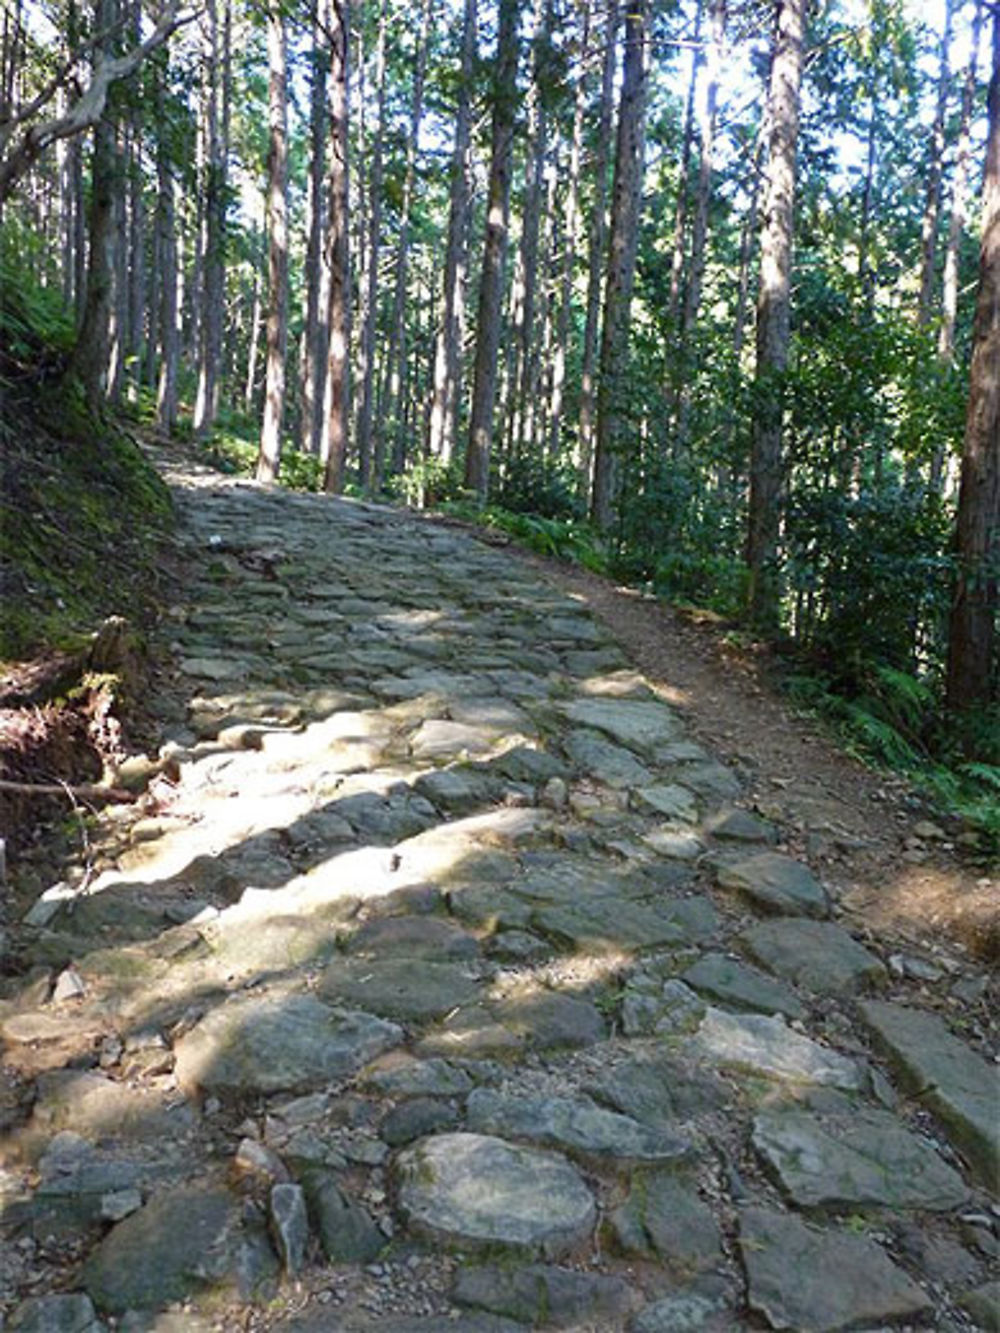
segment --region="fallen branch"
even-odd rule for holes
[[[48,784],[19,782],[8,780],[0,780],[0,792],[29,795],[61,795],[84,800],[100,800],[122,803],[134,803],[138,794],[124,789],[93,784],[72,785],[63,783]]]

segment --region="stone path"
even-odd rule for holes
[[[998,1328],[998,1086],[996,1065],[908,992],[808,868],[783,852],[782,831],[743,807],[735,775],[686,736],[681,715],[655,695],[578,603],[539,583],[512,559],[450,530],[364,504],[277,493],[175,466],[187,584],[166,618],[177,675],[156,702],[166,737],[159,760],[127,763],[121,781],[150,784],[145,809],[107,811],[96,874],[42,894],[25,925],[27,960],[0,1011],[9,1088],[0,1110],[6,1135],[0,1182],[0,1303],[12,1331],[237,1329],[500,1333],[535,1327],[594,1330]]]

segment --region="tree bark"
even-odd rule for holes
[[[946,698],[949,709],[958,714],[983,708],[996,697],[996,619],[1000,562],[1000,7],[993,6],[992,71],[988,97],[988,137],[983,189],[983,227],[968,401],[955,541],[956,569],[949,629]]]
[[[172,433],[177,421],[177,377],[180,346],[180,333],[178,321],[178,252],[175,224],[174,179],[170,148],[170,128],[167,120],[165,87],[169,68],[165,60],[157,82],[157,173],[158,191],[156,225],[158,237],[160,298],[159,315],[160,364],[157,403],[157,418],[160,429]]]
[[[939,70],[936,112],[932,131],[921,234],[921,265],[918,304],[918,326],[925,329],[930,325],[934,307],[934,289],[945,142],[945,127],[950,79],[950,52],[954,6],[954,0],[945,0],[944,24],[939,51]]]
[[[206,0],[203,35],[203,89],[205,156],[205,244],[203,262],[202,302],[198,347],[198,381],[193,426],[196,437],[203,438],[214,424],[218,410],[218,384],[221,360],[225,294],[225,209],[226,175],[225,147],[220,121],[224,58],[220,61],[220,43],[217,0]]]
[[[491,157],[487,201],[487,216],[478,307],[473,389],[465,475],[466,484],[484,505],[488,494],[502,302],[509,216],[513,137],[516,112],[517,90],[519,0],[500,0],[497,50],[492,91]]]
[[[330,288],[328,321],[329,331],[328,365],[324,398],[324,433],[323,437],[324,491],[339,494],[343,486],[348,438],[350,309],[348,151],[350,22],[348,0],[333,0],[330,32],[331,62],[330,132],[331,144],[328,190],[329,222],[327,230],[327,249]]]
[[[644,0],[632,0],[626,11],[623,68],[618,121],[601,348],[591,515],[597,526],[606,531],[612,524],[616,502],[620,456],[625,446],[624,377],[628,355],[630,311],[635,268],[641,200],[647,66],[647,10]]]
[[[383,480],[387,444],[391,444],[393,471],[402,471],[405,452],[405,436],[399,419],[401,392],[407,355],[405,314],[410,246],[410,222],[416,175],[416,161],[423,111],[428,39],[432,0],[423,0],[418,35],[403,193],[394,268],[395,278],[380,416],[376,427],[372,481],[377,489]]]
[[[596,151],[594,166],[594,199],[589,228],[588,247],[588,284],[582,353],[578,458],[577,469],[581,494],[589,498],[591,491],[594,442],[595,395],[595,371],[597,356],[603,263],[607,226],[607,182],[613,108],[613,91],[618,24],[618,0],[608,0]]]
[[[790,283],[794,219],[795,182],[804,40],[805,0],[782,0],[778,15],[778,25],[768,93],[769,155],[765,180],[764,213],[757,312],[755,385],[756,391],[752,438],[747,561],[749,574],[748,605],[752,618],[773,628],[779,621],[780,599],[776,565],[780,517],[782,458],[783,381],[788,362],[790,333]]]
[[[327,70],[328,57],[322,32],[317,23],[313,35],[311,100],[310,105],[310,163],[308,183],[307,238],[305,267],[306,311],[303,338],[302,379],[302,444],[308,452],[319,455],[322,419],[322,394],[325,375],[326,343],[326,311],[322,302],[324,291],[323,272],[324,200]]]
[[[455,448],[464,286],[467,263],[470,183],[471,87],[476,56],[476,0],[465,0],[464,8],[458,92],[455,114],[455,139],[452,157],[448,228],[443,287],[443,312],[435,352],[433,378],[434,391],[431,405],[428,448],[430,455],[444,464],[450,463]]]
[[[385,133],[386,77],[386,0],[381,0],[375,58],[376,122],[368,184],[369,206],[365,309],[361,338],[362,385],[357,427],[357,440],[360,484],[367,491],[371,481],[375,384],[375,339],[378,302],[378,270],[382,225],[383,183],[383,145]]]
[[[269,134],[267,218],[269,235],[268,296],[264,411],[256,476],[258,481],[274,482],[280,465],[281,435],[285,403],[288,284],[287,193],[287,103],[286,44],[283,11],[274,4],[267,17],[269,72]]]

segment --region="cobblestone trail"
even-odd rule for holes
[[[686,737],[682,716],[637,675],[581,604],[540,582],[512,557],[438,525],[362,503],[282,493],[167,464],[178,499],[186,587],[166,620],[174,673],[155,703],[165,740],[145,809],[107,811],[97,869],[41,896],[25,928],[32,968],[0,1007],[5,1066],[20,1080],[0,1110],[6,1131],[0,1177],[0,1301],[11,1331],[232,1330],[513,1333],[526,1327],[664,1333],[669,1330],[997,1329],[998,1084],[996,1063],[962,1034],[883,964],[889,946],[865,937],[809,868],[786,853],[782,830],[744,806],[735,773]],[[135,759],[121,777],[135,782],[147,761]]]

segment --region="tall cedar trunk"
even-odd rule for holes
[[[476,56],[476,0],[465,0],[463,21],[458,92],[455,114],[455,137],[451,165],[449,215],[443,289],[443,312],[435,352],[428,446],[430,455],[445,464],[450,462],[454,451],[457,419],[458,385],[460,372],[462,307],[467,260],[470,186],[471,88]]]
[[[646,37],[647,8],[643,0],[632,0],[626,11],[623,68],[618,121],[601,348],[591,513],[596,525],[605,530],[611,527],[615,508],[620,458],[624,443],[623,403],[625,396],[624,374],[628,356],[630,310],[635,268],[641,196],[647,62]]]
[[[930,160],[926,178],[925,202],[922,223],[920,284],[918,302],[918,323],[921,328],[929,327],[934,309],[934,289],[945,142],[945,127],[950,79],[950,52],[954,6],[955,0],[945,0],[944,24],[939,51],[938,95],[930,148]]]
[[[517,98],[518,36],[519,0],[499,0],[498,41],[492,92],[491,156],[487,200],[487,217],[478,307],[473,387],[465,476],[466,484],[484,504],[488,493],[496,383],[509,211],[513,140]]]
[[[128,214],[126,188],[129,151],[126,127],[119,113],[114,142],[114,186],[112,264],[112,294],[109,336],[109,361],[107,383],[107,397],[109,402],[117,406],[121,400],[124,378],[124,364],[129,335],[127,325],[129,309],[128,294]]]
[[[158,130],[157,147],[157,181],[158,189],[156,225],[158,239],[160,304],[158,314],[160,359],[157,408],[157,422],[164,431],[172,432],[177,422],[177,379],[180,350],[180,332],[178,324],[178,251],[175,225],[176,221],[173,168],[171,157],[170,124],[167,119],[165,88],[168,78],[168,64],[164,57],[163,68],[158,72],[156,101]]]
[[[256,476],[258,481],[275,481],[280,463],[281,435],[285,403],[288,285],[287,190],[287,100],[286,53],[284,15],[275,4],[269,11],[267,21],[269,72],[269,134],[267,214],[269,239],[268,282],[268,310],[266,330],[266,357],[264,410]]]
[[[680,329],[681,352],[680,363],[684,368],[678,396],[676,446],[682,452],[687,446],[689,433],[692,344],[700,307],[705,267],[709,208],[711,197],[715,127],[719,82],[719,73],[726,21],[725,0],[711,0],[711,32],[705,59],[706,88],[704,105],[699,116],[699,161],[691,235],[691,249],[685,286]]]
[[[559,300],[552,361],[550,392],[548,398],[546,449],[553,460],[558,456],[561,435],[567,358],[573,303],[573,280],[576,262],[580,225],[579,193],[584,121],[587,93],[587,81],[581,73],[577,83],[566,187],[566,217],[559,282]],[[582,64],[589,56],[591,13],[591,0],[581,0],[579,57]],[[550,221],[554,228],[558,219],[554,215]]]
[[[198,365],[198,383],[193,425],[197,436],[204,436],[213,426],[218,410],[218,384],[222,352],[225,282],[225,213],[226,167],[220,112],[222,75],[217,0],[206,0],[203,35],[205,146],[205,239]]]
[[[588,241],[588,286],[582,351],[578,458],[577,469],[581,494],[589,498],[591,490],[594,443],[595,395],[595,373],[600,315],[600,301],[607,222],[606,218],[608,165],[610,156],[614,77],[618,22],[618,0],[608,0],[596,149],[594,165],[594,194]]]
[[[955,150],[951,210],[945,255],[942,290],[942,315],[937,346],[938,356],[944,364],[951,364],[954,359],[959,280],[959,254],[968,216],[967,195],[969,176],[972,113],[977,89],[977,68],[983,18],[983,0],[975,0],[971,46],[963,88],[959,127]]]
[[[790,334],[790,282],[793,236],[795,184],[806,0],[781,0],[768,94],[769,154],[765,181],[764,214],[757,313],[755,395],[752,435],[747,561],[749,573],[748,604],[753,619],[768,625],[778,624],[780,599],[776,565],[780,515],[782,460],[782,421],[785,395],[783,381],[788,361]]]
[[[988,99],[989,127],[983,189],[983,227],[968,404],[955,541],[956,572],[950,621],[947,672],[947,706],[956,713],[984,708],[995,696],[998,565],[1000,561],[1000,7],[993,7],[992,70]]]
[[[110,109],[106,108],[105,115],[94,128],[93,137],[89,223],[89,249],[85,297],[81,322],[69,370],[80,381],[86,401],[92,410],[99,410],[105,398],[109,357],[109,342],[113,289],[114,207],[117,165],[114,127],[110,120]],[[115,0],[95,0],[95,26],[98,33],[109,33],[116,19]],[[106,36],[103,48],[110,55],[111,37]]]
[[[518,375],[512,448],[516,457],[522,456],[529,435],[528,422],[533,409],[537,387],[538,344],[535,313],[538,278],[539,237],[542,203],[543,179],[547,142],[548,121],[544,85],[547,49],[551,39],[550,28],[552,17],[550,0],[536,0],[531,127],[529,131],[529,158],[522,211],[520,268],[522,279],[520,314],[517,331]]]
[[[127,321],[128,332],[125,366],[130,398],[134,401],[142,378],[145,337],[145,317],[147,302],[146,228],[143,158],[143,114],[140,92],[137,88],[129,115],[131,150],[128,178],[129,193],[128,202],[129,229],[126,258],[128,316]],[[141,7],[136,5],[133,12],[132,45],[141,41]]]
[[[428,38],[432,0],[423,0],[417,44],[404,184],[394,269],[395,278],[380,416],[375,429],[375,454],[373,462],[373,482],[377,488],[383,480],[387,442],[392,444],[392,471],[402,471],[405,453],[405,435],[400,419],[401,390],[407,354],[405,313],[410,245],[410,223],[416,176],[416,161],[423,110]]]
[[[869,87],[870,105],[865,172],[859,231],[858,258],[858,277],[870,312],[873,308],[875,288],[874,277],[870,267],[871,229],[881,124],[880,103],[873,66]]]
[[[324,433],[323,438],[324,490],[339,494],[343,484],[348,438],[350,309],[348,155],[349,77],[349,52],[350,24],[348,0],[333,0],[330,31],[331,61],[330,131],[331,145],[328,188],[329,222],[327,232],[327,249],[330,288],[328,321],[329,333],[328,363],[324,399]]]
[[[255,235],[253,244],[252,277],[252,299],[250,305],[251,313],[248,340],[247,366],[243,397],[244,411],[249,415],[253,410],[257,384],[257,378],[261,324],[263,316],[262,288],[262,256],[258,257],[256,252],[262,239]]]
[[[327,56],[322,31],[317,23],[313,36],[311,100],[310,105],[310,162],[308,184],[307,235],[305,270],[306,308],[303,335],[302,380],[302,446],[310,453],[319,454],[323,382],[326,352],[326,312],[321,303],[323,294],[324,177],[326,121]]]
[[[365,311],[361,340],[362,384],[357,429],[359,479],[363,488],[368,489],[372,472],[372,440],[375,392],[375,341],[378,298],[378,270],[382,223],[383,185],[383,146],[385,135],[386,81],[386,0],[381,0],[375,59],[377,118],[371,156],[368,190],[370,212],[367,255]]]
[[[674,217],[674,227],[671,251],[670,283],[666,313],[668,325],[672,328],[676,320],[681,296],[687,236],[691,173],[695,129],[697,89],[703,58],[701,47],[701,27],[705,5],[704,0],[699,0],[696,12],[690,75],[686,103],[682,139],[680,167]]]

